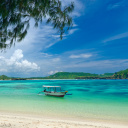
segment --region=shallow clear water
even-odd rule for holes
[[[127,122],[128,120],[128,80],[27,80],[25,81],[0,81],[0,111],[13,112],[19,113],[34,114],[43,116],[66,117],[85,119],[85,118],[92,119],[113,120]],[[71,95],[67,95],[63,98],[57,97],[53,97],[42,95],[37,95],[38,93],[39,92],[43,90],[42,85],[60,86],[65,90],[70,91],[68,92],[73,94]]]

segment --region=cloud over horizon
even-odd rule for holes
[[[31,62],[25,59],[23,59],[24,56],[21,49],[16,49],[18,50],[15,50],[13,54],[10,58],[6,58],[2,56],[0,56],[0,66],[1,64],[0,72],[7,72],[22,73],[26,74],[27,73],[40,71],[40,67],[34,62]]]

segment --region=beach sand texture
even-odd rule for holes
[[[127,124],[112,123],[108,122],[104,122],[96,121],[96,122],[89,120],[91,121],[85,121],[87,120],[83,121],[77,120],[78,121],[66,120],[62,120],[46,118],[44,116],[44,118],[33,116],[34,117],[28,116],[18,115],[12,114],[14,115],[10,114],[2,114],[4,113],[0,114],[0,128],[127,128],[128,126]]]

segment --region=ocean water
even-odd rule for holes
[[[105,120],[109,121],[108,120],[124,122],[128,122],[128,80],[23,80],[19,81],[0,81],[0,112],[7,112],[18,113],[35,115],[53,117],[73,118],[80,119],[85,120],[83,119]],[[67,95],[63,98],[46,96],[42,93],[40,95],[36,95],[43,90],[42,85],[61,86],[63,90],[65,90],[73,94],[71,95]]]

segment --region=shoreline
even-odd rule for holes
[[[48,117],[33,115],[20,114],[14,113],[13,114],[11,113],[0,112],[0,128],[18,128],[16,127],[25,128],[44,128],[42,127],[49,128],[127,128],[128,124],[123,124],[120,122],[121,123],[113,122],[108,120],[108,121],[92,120],[91,119],[87,120],[86,119],[84,120],[74,119],[76,120],[65,118],[58,118]]]
[[[6,79],[8,80],[4,79],[6,80],[0,80],[1,81],[22,81],[35,80],[61,80],[59,81],[64,80],[128,80],[128,79],[32,79],[20,80],[16,80]]]

